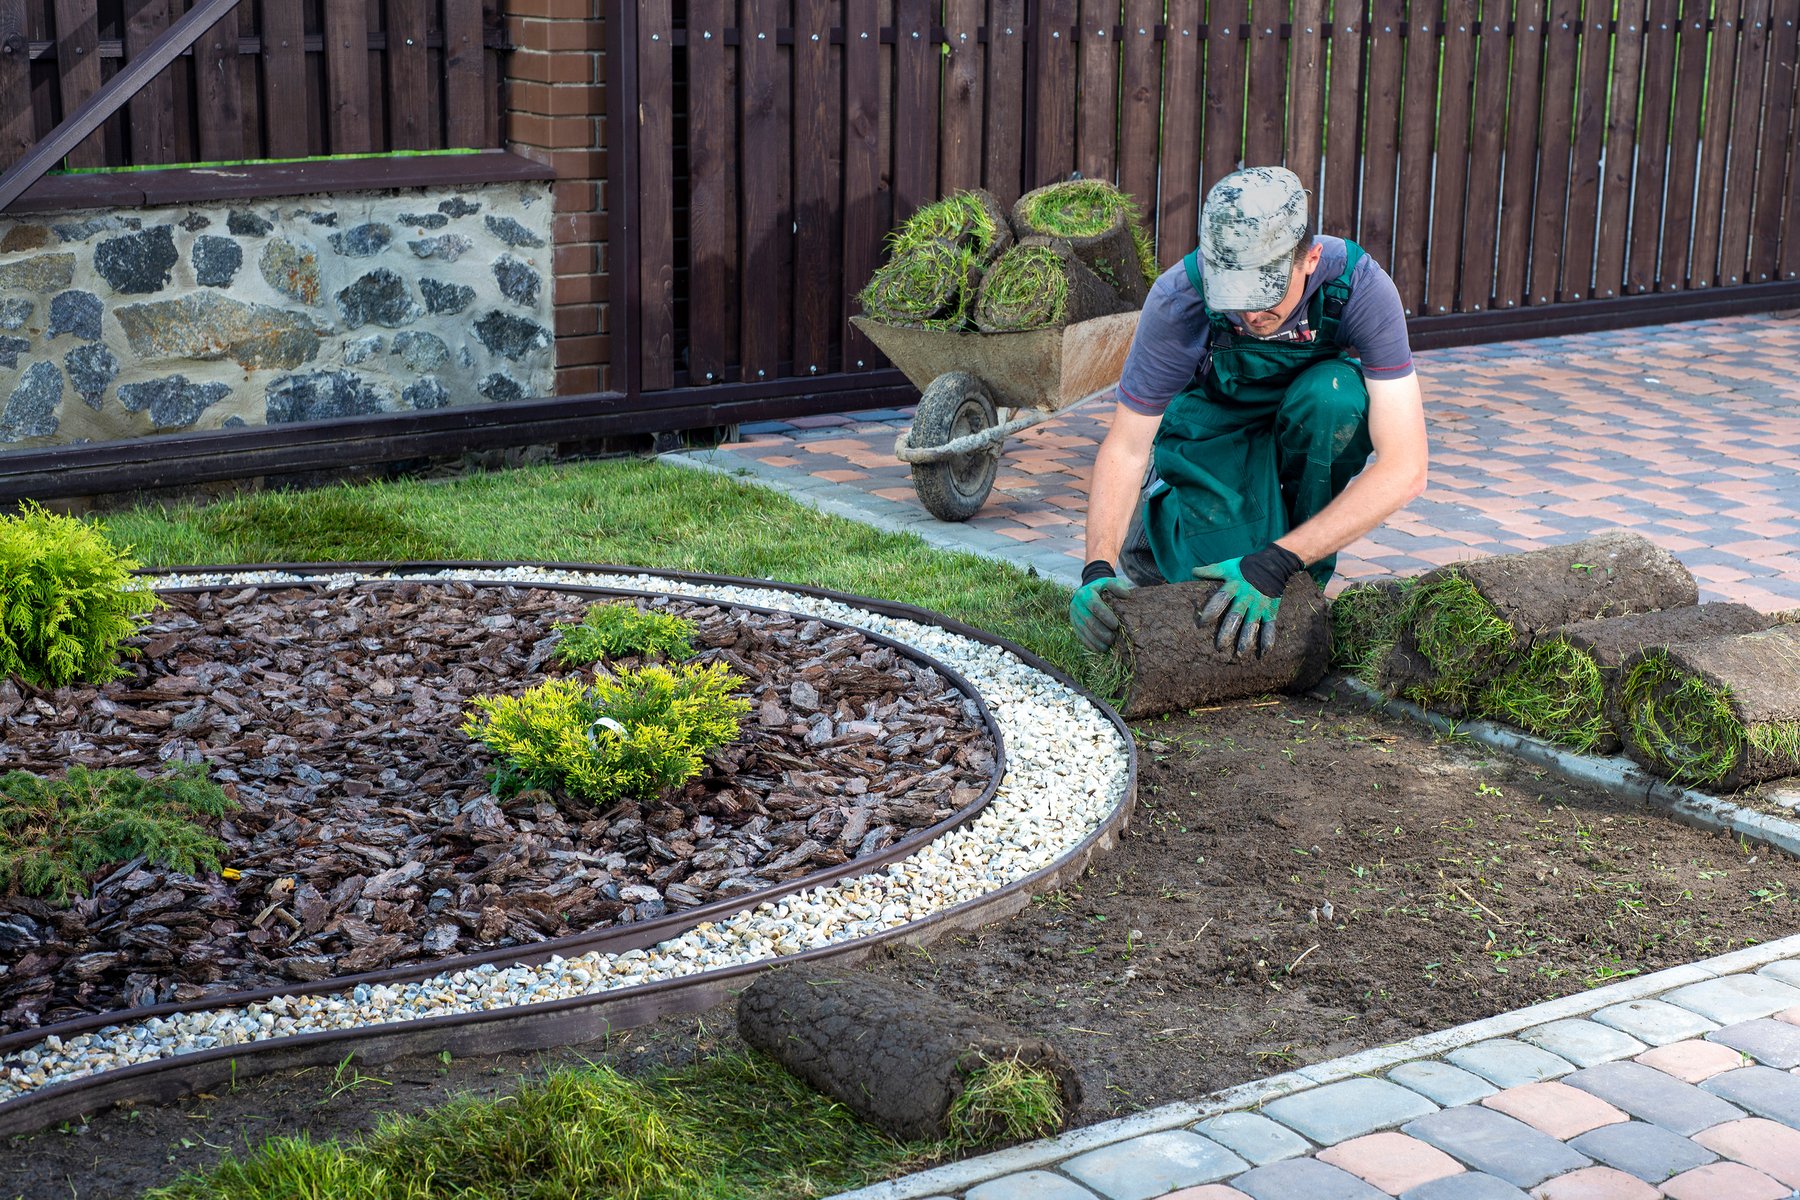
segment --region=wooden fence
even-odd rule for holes
[[[499,0],[245,0],[231,13],[67,157],[69,167],[100,167],[270,159],[391,151],[494,147],[500,145]],[[0,0],[0,169],[17,160],[188,8],[186,0]]]
[[[613,325],[630,392],[854,373],[886,365],[845,323],[893,225],[919,205],[957,188],[984,185],[1006,199],[1074,172],[1118,182],[1154,221],[1165,265],[1191,249],[1205,187],[1238,164],[1287,163],[1313,187],[1323,231],[1356,238],[1389,268],[1418,326],[1437,318],[1522,332],[1553,332],[1567,314],[1662,292],[1739,291],[1739,302],[1800,304],[1800,155],[1795,151],[1797,0],[779,0],[687,0],[686,4],[615,5],[614,106],[624,177],[612,185],[628,240],[613,250],[614,269],[624,272]]]

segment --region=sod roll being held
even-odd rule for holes
[[[1620,665],[1641,651],[1702,638],[1768,629],[1776,619],[1748,606],[1734,603],[1708,603],[1635,615],[1578,622],[1561,627],[1537,641],[1525,655],[1484,689],[1475,707],[1484,715],[1495,717],[1582,752],[1612,754],[1620,750],[1617,699]]]
[[[1349,585],[1329,604],[1329,615],[1332,641],[1331,666],[1359,676],[1371,676],[1396,640],[1407,596],[1416,582],[1416,576]]]
[[[905,1139],[955,1138],[970,1145],[1008,1136],[1042,1136],[1057,1131],[1081,1101],[1079,1077],[1058,1049],[1047,1041],[1017,1033],[992,1018],[864,973],[802,964],[762,975],[739,999],[738,1030],[746,1042],[774,1058],[794,1074],[885,1130]],[[1034,1130],[1022,1131],[1013,1125],[1022,1110],[1041,1114]]]
[[[967,328],[968,312],[981,278],[974,251],[942,240],[931,240],[895,253],[870,279],[859,298],[866,316],[887,324],[936,329],[958,330]]]
[[[1140,306],[1157,274],[1153,250],[1139,223],[1132,199],[1111,185],[1099,180],[1075,180],[1049,185],[1024,194],[1014,206],[1013,223],[1020,237],[1039,235],[1065,239],[1083,262],[1133,308]]]
[[[1377,681],[1388,693],[1455,716],[1468,712],[1484,686],[1510,667],[1544,633],[1575,622],[1694,605],[1699,591],[1691,574],[1669,554],[1638,534],[1616,532],[1539,550],[1457,563],[1422,575],[1408,597],[1396,643],[1381,663]]]
[[[994,262],[983,275],[973,313],[974,325],[983,332],[1002,333],[1065,325],[1122,311],[1127,307],[1115,291],[1088,269],[1063,239],[1034,236],[1024,238]]]
[[[969,189],[952,195],[920,209],[889,237],[892,251],[899,254],[931,241],[942,241],[972,251],[980,265],[990,263],[1014,244],[1014,235],[1004,208],[996,196],[983,189]]]
[[[1618,696],[1621,730],[1629,755],[1643,766],[1676,782],[1728,793],[1756,783],[1800,773],[1800,626],[1785,624],[1759,631],[1705,638],[1642,651],[1625,662]]]
[[[1202,629],[1197,622],[1198,614],[1220,585],[1209,580],[1140,588],[1107,598],[1121,625],[1112,651],[1122,659],[1130,679],[1118,711],[1129,720],[1273,692],[1298,692],[1320,681],[1330,664],[1330,634],[1326,601],[1309,575],[1300,571],[1289,582],[1279,605],[1275,644],[1266,655],[1234,655],[1235,646],[1221,652],[1214,644],[1215,629]]]

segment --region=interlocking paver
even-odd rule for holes
[[[1699,1039],[1691,1039],[1651,1049],[1636,1057],[1636,1061],[1689,1083],[1699,1083],[1719,1073],[1746,1065],[1742,1053],[1730,1047]]]
[[[1497,1089],[1485,1080],[1458,1067],[1436,1060],[1423,1060],[1398,1065],[1388,1072],[1389,1079],[1423,1095],[1441,1106],[1448,1106],[1471,1103],[1495,1093]]]
[[[1177,1130],[1149,1134],[1094,1150],[1060,1164],[1062,1171],[1109,1200],[1147,1200],[1179,1188],[1214,1182],[1246,1168],[1248,1164],[1220,1145],[1190,1132]]]
[[[1633,1056],[1645,1050],[1645,1044],[1621,1030],[1585,1019],[1568,1019],[1554,1022],[1521,1032],[1520,1039],[1581,1067]]]
[[[1764,1118],[1752,1117],[1720,1125],[1696,1135],[1694,1140],[1708,1149],[1747,1165],[1774,1178],[1790,1188],[1800,1188],[1800,1131]]]
[[[1355,1078],[1286,1096],[1264,1105],[1261,1112],[1320,1144],[1330,1144],[1386,1128],[1435,1111],[1436,1106],[1418,1094],[1384,1080]]]
[[[1719,1027],[1718,1023],[1683,1008],[1658,1000],[1637,1000],[1605,1007],[1591,1014],[1593,1020],[1621,1030],[1653,1046],[1665,1044],[1698,1036]]]
[[[1062,1176],[1046,1171],[1026,1171],[989,1181],[965,1192],[966,1200],[1096,1200],[1095,1193]]]
[[[1800,1065],[1800,1025],[1771,1018],[1762,1018],[1727,1026],[1708,1034],[1706,1039],[1741,1051],[1767,1066],[1785,1069]]]
[[[1762,1173],[1736,1162],[1718,1162],[1681,1174],[1659,1185],[1669,1200],[1787,1200],[1793,1190]]]
[[[1398,1200],[1531,1200],[1527,1194],[1511,1184],[1490,1175],[1479,1172],[1467,1172],[1428,1183],[1402,1193]]]
[[[1686,986],[1665,994],[1662,998],[1665,1002],[1685,1008],[1722,1025],[1728,1025],[1761,1017],[1800,1004],[1800,989],[1767,976],[1752,974],[1726,976]]]
[[[1565,1078],[1564,1083],[1591,1093],[1640,1119],[1656,1124],[1684,1136],[1743,1115],[1741,1111],[1712,1094],[1636,1062],[1612,1062],[1585,1069]]]
[[[1550,1136],[1564,1141],[1602,1126],[1629,1121],[1627,1114],[1593,1095],[1555,1081],[1546,1081],[1508,1089],[1486,1098],[1480,1103],[1515,1118]]]
[[[1693,1142],[1658,1126],[1634,1121],[1599,1128],[1570,1140],[1571,1147],[1598,1161],[1627,1172],[1650,1183],[1658,1183],[1671,1176],[1716,1160],[1717,1155]]]
[[[1341,1143],[1320,1151],[1316,1158],[1351,1173],[1387,1193],[1396,1194],[1436,1179],[1463,1172],[1465,1168],[1450,1156],[1424,1142],[1393,1131],[1384,1131]]]
[[[1251,1200],[1246,1194],[1228,1185],[1212,1184],[1181,1190],[1167,1195],[1159,1200]]]
[[[1629,1174],[1610,1167],[1596,1165],[1555,1178],[1532,1190],[1533,1200],[1660,1200],[1660,1190]]]
[[[1769,1067],[1754,1065],[1716,1075],[1699,1086],[1753,1113],[1780,1121],[1792,1126],[1800,1126],[1800,1077]]]
[[[1792,960],[1783,960],[1770,963],[1760,968],[1756,973],[1800,988],[1800,961]]]
[[[1195,1131],[1219,1143],[1254,1165],[1259,1165],[1292,1157],[1308,1152],[1311,1148],[1310,1143],[1288,1128],[1261,1115],[1245,1112],[1231,1112],[1203,1121],[1193,1127]]]
[[[1471,1045],[1451,1052],[1445,1057],[1453,1064],[1481,1076],[1503,1089],[1565,1075],[1576,1068],[1573,1064],[1549,1052],[1513,1039],[1496,1039]]]
[[[1256,1168],[1232,1180],[1232,1185],[1257,1200],[1388,1200],[1387,1195],[1347,1172],[1313,1158],[1294,1158]]]
[[[1403,1126],[1401,1131],[1436,1146],[1475,1169],[1484,1171],[1520,1187],[1531,1187],[1552,1176],[1591,1164],[1589,1159],[1560,1142],[1504,1114],[1477,1105],[1446,1109]]]

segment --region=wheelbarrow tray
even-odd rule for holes
[[[921,393],[946,372],[965,372],[983,383],[996,406],[1058,411],[1117,385],[1140,313],[1134,310],[1061,326],[1010,333],[959,332],[886,325],[857,315],[850,322],[876,345]]]

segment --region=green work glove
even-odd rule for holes
[[[1104,594],[1109,591],[1121,593],[1134,589],[1131,581],[1116,574],[1112,563],[1097,559],[1084,567],[1082,585],[1073,595],[1070,608],[1071,622],[1084,645],[1094,653],[1104,653],[1113,645],[1119,625],[1118,617],[1105,602]]]
[[[1284,547],[1274,543],[1254,554],[1193,569],[1192,578],[1220,581],[1222,585],[1195,618],[1201,630],[1216,626],[1215,647],[1223,651],[1235,644],[1234,653],[1240,657],[1254,648],[1258,658],[1267,653],[1274,644],[1280,596],[1291,576],[1304,569],[1305,562]]]

